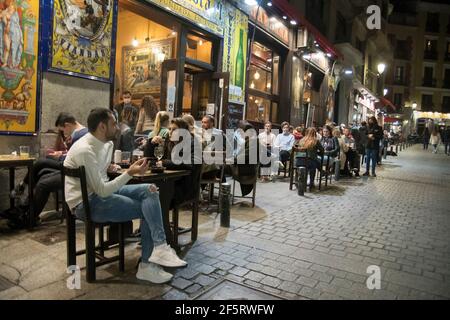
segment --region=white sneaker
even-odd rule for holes
[[[277,161],[280,171],[281,170],[285,168],[284,164],[280,161]]]
[[[177,256],[175,251],[167,244],[163,244],[155,247],[150,258],[149,257],[149,262],[155,263],[167,267],[183,267],[187,265],[187,262],[183,261]]]
[[[139,263],[138,271],[136,275],[137,279],[148,281],[153,283],[160,284],[168,282],[172,279],[173,275],[165,271],[159,266],[155,264],[151,263],[141,263],[143,262]]]

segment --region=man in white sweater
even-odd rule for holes
[[[106,172],[116,170],[118,166],[111,164],[113,148],[113,140],[119,127],[113,114],[109,109],[101,108],[91,110],[87,120],[89,132],[70,149],[64,162],[64,166],[71,168],[85,167],[91,214],[91,219],[96,222],[123,222],[141,218],[142,255],[137,274],[137,278],[155,283],[164,283],[171,280],[172,275],[164,270],[159,266],[174,267],[186,266],[186,262],[178,258],[174,250],[167,244],[163,224],[158,189],[154,184],[126,185],[133,175],[145,172],[148,166],[146,158],[136,162],[122,174],[110,182]],[[65,184],[65,193],[66,201],[73,214],[82,219],[84,218],[81,190],[79,179],[67,177]]]

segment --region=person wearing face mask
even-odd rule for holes
[[[122,97],[123,101],[114,107],[114,114],[119,123],[120,127],[120,136],[119,149],[123,151],[132,151],[134,146],[134,134],[138,118],[139,112],[139,108],[132,103],[132,96],[130,91],[124,91]]]
[[[290,158],[290,153],[294,144],[295,140],[295,137],[290,132],[290,126],[288,122],[283,122],[281,125],[282,129],[282,133],[278,134],[276,138],[274,143],[274,147],[279,150],[279,159],[280,159],[279,163],[280,167],[284,167],[282,163],[288,161]]]

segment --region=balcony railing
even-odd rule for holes
[[[438,56],[438,55],[437,51],[424,51],[424,59],[437,60]]]
[[[428,79],[424,78],[422,84],[425,87],[436,87],[436,79]]]
[[[394,58],[397,59],[406,60],[410,60],[411,58],[411,54],[409,52],[401,51],[395,51],[394,54]]]
[[[396,85],[402,85],[402,86],[406,85],[406,81],[404,79],[400,78],[394,78],[393,84]]]

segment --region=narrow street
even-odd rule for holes
[[[135,280],[135,267],[139,252],[132,243],[127,247],[126,275],[120,275],[116,264],[98,270],[99,283],[86,284],[83,269],[81,290],[68,290],[66,284],[64,226],[51,221],[49,226],[37,230],[31,234],[26,231],[3,236],[0,240],[0,277],[3,286],[0,298],[41,299],[112,299],[192,299],[225,278],[285,299],[450,299],[450,196],[450,157],[423,151],[420,145],[415,145],[399,153],[399,157],[388,157],[378,169],[377,178],[343,179],[322,190],[300,196],[294,191],[289,191],[288,179],[257,185],[256,209],[252,209],[249,202],[232,206],[231,229],[220,228],[220,218],[213,214],[201,214],[198,241],[182,255],[189,264],[186,268],[177,270],[171,283],[164,285],[152,285]],[[366,285],[367,268],[372,265],[381,269],[381,289],[369,290]],[[42,241],[53,234],[54,242]],[[84,256],[79,263],[84,266]],[[188,215],[182,217],[188,222]],[[82,244],[82,235],[78,242]]]

